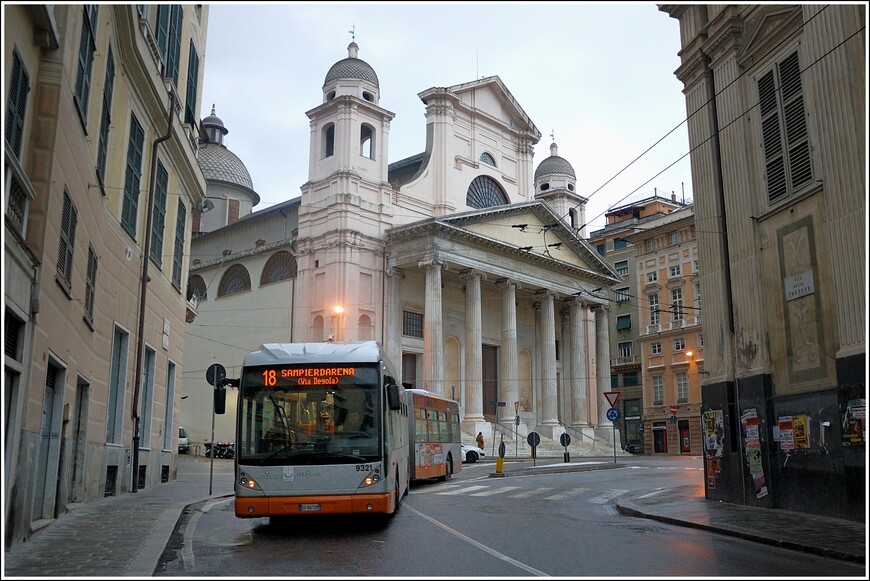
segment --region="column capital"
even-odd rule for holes
[[[557,293],[548,289],[542,289],[536,292],[535,291],[534,295],[543,299],[548,297],[552,299],[556,297]]]
[[[405,274],[403,269],[398,268],[394,267],[388,267],[385,272],[386,272],[387,276],[391,277],[395,276],[399,278],[404,278]]]
[[[446,266],[446,262],[435,257],[422,260],[418,262],[418,268],[425,269],[431,266],[435,267],[439,269],[444,269]]]
[[[512,279],[508,278],[500,278],[495,280],[495,284],[499,287],[503,287],[512,286],[516,288],[520,288],[520,284]]]
[[[479,277],[482,281],[487,279],[486,273],[476,269],[470,268],[468,269],[464,269],[459,272],[460,277],[464,279]]]

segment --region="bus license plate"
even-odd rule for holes
[[[321,509],[321,505],[319,504],[300,504],[299,506],[299,510],[300,512],[311,511],[320,511]]]

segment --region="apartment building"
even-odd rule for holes
[[[780,508],[864,521],[866,501],[866,392],[867,262],[866,251],[867,85],[866,4],[660,5],[660,9],[680,22],[681,65],[674,74],[683,83],[689,117],[688,127],[704,309],[705,371],[702,382],[707,498],[761,507]]]
[[[673,194],[669,197],[662,197],[655,189],[652,196],[612,208],[605,215],[606,227],[593,232],[589,241],[622,278],[620,283],[601,293],[610,297],[610,390],[619,394],[615,401],[615,406],[620,412],[620,418],[617,423],[622,443],[636,453],[644,451],[644,434],[647,426],[643,418],[643,370],[640,337],[645,319],[644,301],[638,291],[636,258],[637,250],[634,244],[628,241],[628,237],[649,221],[672,212],[682,207]]]
[[[627,237],[636,250],[636,293],[642,315],[638,335],[643,382],[644,451],[653,454],[701,454],[703,448],[700,419],[700,378],[703,373],[704,352],[699,278],[700,274],[693,207],[689,205],[648,221]]]
[[[4,5],[4,199],[5,203],[4,290],[4,512],[6,544],[21,542],[75,504],[155,486],[174,478],[178,427],[175,383],[182,366],[191,207],[204,196],[204,180],[196,160],[199,100],[208,13],[206,5]]]

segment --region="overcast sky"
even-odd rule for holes
[[[360,58],[372,66],[380,82],[380,106],[394,113],[389,139],[389,164],[425,151],[425,108],[417,93],[433,87],[446,87],[497,74],[543,135],[535,148],[534,169],[548,156],[553,133],[559,154],[571,163],[577,175],[577,192],[590,198],[587,208],[588,233],[603,226],[606,210],[657,193],[692,199],[684,94],[674,72],[679,66],[679,23],[650,3],[524,2],[335,3],[321,2],[240,4],[219,2],[210,4],[200,118],[210,115],[212,104],[229,131],[223,143],[245,163],[261,201],[255,211],[299,196],[308,176],[309,120],[305,112],[322,103],[322,86],[328,69],[346,56],[353,30]]]

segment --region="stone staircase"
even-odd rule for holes
[[[560,444],[560,434],[550,438],[540,433],[540,442],[535,449],[535,458],[563,458],[567,450],[571,462],[587,457],[628,457],[632,455],[622,450],[618,433],[614,451],[613,432],[608,429],[582,432],[570,426],[560,425],[560,431],[568,434],[571,440],[567,448]],[[531,458],[532,449],[527,440],[527,434],[515,431],[498,424],[489,424],[489,430],[481,429],[484,434],[486,459],[493,461],[498,457],[499,443],[504,442],[505,448],[504,459],[522,458],[526,459]],[[476,446],[475,435],[463,432],[462,437],[463,443]],[[494,428],[496,437],[491,436]]]

